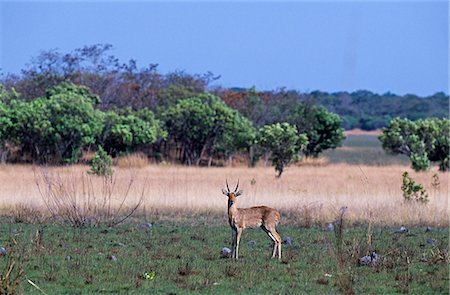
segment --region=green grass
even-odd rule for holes
[[[76,294],[109,293],[154,294],[187,294],[196,292],[220,294],[242,293],[253,294],[321,294],[340,293],[339,286],[346,286],[340,291],[349,292],[353,289],[358,294],[393,294],[398,293],[425,294],[440,294],[448,292],[448,229],[436,229],[426,234],[424,228],[413,228],[408,235],[393,233],[393,228],[374,228],[372,246],[381,256],[381,262],[375,267],[358,266],[357,258],[364,255],[367,250],[367,228],[363,226],[346,229],[343,236],[344,244],[342,253],[346,263],[339,267],[336,256],[335,234],[319,228],[302,228],[285,225],[278,228],[281,236],[289,236],[294,240],[291,246],[283,245],[283,258],[281,262],[269,258],[271,254],[271,244],[268,237],[260,230],[246,230],[241,240],[240,261],[220,257],[219,253],[223,246],[230,247],[231,233],[222,217],[210,217],[216,219],[204,224],[165,222],[158,223],[150,230],[141,230],[131,223],[112,228],[89,228],[79,229],[53,224],[1,224],[0,245],[4,245],[10,253],[5,257],[0,257],[0,271],[4,270],[8,259],[13,260],[25,270],[18,289],[25,294],[40,293],[26,280],[30,280],[48,294]],[[143,272],[155,272],[154,280],[147,280],[142,277]],[[35,236],[38,229],[42,230],[42,244],[37,243]],[[437,241],[436,246],[427,245],[426,240],[432,238]],[[246,243],[254,239],[257,243],[253,247]],[[110,259],[111,255],[117,257],[116,262]]]

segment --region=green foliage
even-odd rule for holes
[[[335,148],[341,146],[345,137],[343,133],[343,129],[340,127],[341,123],[340,117],[336,114],[327,111],[324,107],[320,106],[305,104],[299,104],[289,111],[288,122],[295,125],[300,133],[305,133],[308,138],[308,144],[304,152],[307,157],[316,157],[325,150]]]
[[[48,91],[48,96],[37,98],[30,102],[15,100],[9,101],[6,120],[12,123],[2,127],[2,132],[7,135],[7,140],[21,148],[22,153],[29,155],[38,162],[49,162],[58,163],[62,161],[73,163],[77,161],[81,148],[93,144],[102,127],[100,112],[94,108],[96,100],[94,95],[84,96],[86,89],[83,87],[79,88],[71,84],[62,84]]]
[[[423,186],[422,184],[417,183],[409,176],[408,172],[404,172],[402,175],[403,179],[401,188],[403,192],[403,196],[405,201],[409,202],[413,200],[417,202],[425,204],[429,201],[427,192]]]
[[[216,144],[214,148],[216,152],[225,156],[229,156],[235,153],[243,150],[248,152],[250,148],[254,143],[256,138],[256,131],[251,122],[246,118],[241,115],[236,111],[230,109],[222,114],[222,118],[218,118],[218,120],[222,120],[223,126],[223,131],[221,135],[217,138]]]
[[[113,163],[112,158],[100,145],[99,147],[92,160],[91,160],[89,173],[94,175],[101,176],[112,176],[113,172],[112,165]]]
[[[250,122],[235,111],[226,106],[222,100],[215,96],[208,94],[203,94],[187,99],[181,100],[173,106],[167,109],[163,115],[166,127],[170,135],[170,137],[180,149],[185,162],[189,165],[193,164],[198,165],[203,156],[214,153],[216,150],[226,154],[231,154],[240,149],[249,147],[252,145],[255,135],[254,129]]]
[[[341,120],[338,115],[330,112],[324,107],[316,105],[313,101],[309,100],[307,95],[301,94],[295,91],[290,91],[257,92],[254,88],[247,90],[225,91],[220,93],[227,104],[237,109],[248,118],[250,118],[256,126],[262,126],[281,122],[285,122],[296,126],[299,134],[304,133],[308,136],[309,143],[305,150],[305,156],[316,157],[325,150],[329,149],[333,149],[341,145],[345,137],[341,126]]]
[[[389,92],[382,94],[373,93],[369,91],[361,90],[350,93],[348,92],[326,93],[328,92],[315,91],[310,94],[315,102],[326,107],[330,111],[338,114],[343,118],[342,127],[349,129],[359,128],[365,130],[372,130],[384,127],[395,117],[407,118],[413,120],[424,119],[430,117],[436,117],[443,118],[448,117],[449,101],[449,96],[442,92],[438,92],[432,95],[424,97],[409,94],[402,96],[394,94]]]
[[[448,164],[450,140],[449,137],[450,127],[450,121],[447,119],[440,119],[434,118],[422,120],[418,120],[414,122],[407,119],[394,118],[387,127],[383,129],[383,133],[379,137],[383,147],[387,151],[396,154],[405,154],[410,158],[413,169],[417,171],[422,171],[430,168],[430,162],[439,162],[439,169],[446,172],[449,168]]]
[[[298,153],[306,148],[308,141],[306,134],[298,134],[296,127],[285,122],[283,123],[277,123],[265,126],[259,130],[258,144],[266,151],[270,153],[270,158],[275,169],[278,173],[278,177],[280,177],[286,167],[293,161],[298,160]]]
[[[156,119],[154,115],[150,110],[144,108],[136,112],[129,109],[123,110],[121,112],[109,111],[103,114],[103,129],[98,140],[99,144],[103,146],[110,154],[114,156],[120,153],[128,153],[133,151],[140,146],[153,143],[159,139],[164,138],[168,135],[162,128],[160,121]]]

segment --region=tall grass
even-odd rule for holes
[[[374,225],[417,225],[448,226],[448,174],[434,171],[416,173],[406,166],[359,166],[343,164],[330,164],[324,167],[310,166],[290,166],[280,179],[276,178],[273,168],[266,167],[250,168],[239,167],[231,168],[201,168],[178,166],[149,166],[139,169],[115,168],[115,187],[126,188],[132,173],[135,182],[128,195],[127,202],[137,203],[142,195],[142,186],[146,184],[146,192],[143,197],[142,205],[149,212],[179,212],[179,214],[223,214],[226,210],[226,199],[220,194],[227,178],[230,184],[240,179],[240,188],[244,189],[244,194],[238,198],[238,207],[246,207],[264,204],[279,209],[283,215],[282,222],[302,225],[323,224],[334,220],[334,214],[341,206],[348,206],[347,218],[349,222],[367,222],[371,213]],[[0,169],[0,207],[5,210],[21,204],[41,208],[45,205],[35,183],[35,166],[3,165]],[[407,171],[411,176],[428,190],[434,192],[428,204],[409,204],[404,202],[401,189],[403,171]],[[47,168],[50,172],[66,183],[77,181],[76,175],[81,175],[90,168],[86,166],[72,166]],[[437,172],[441,183],[438,189],[432,187],[432,176]],[[112,198],[111,206],[121,206],[120,192],[117,198]],[[94,193],[101,189],[101,185],[93,184]]]

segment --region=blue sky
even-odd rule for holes
[[[42,50],[57,49],[65,53],[88,44],[107,43],[113,45],[112,53],[125,62],[133,58],[142,66],[158,62],[160,71],[164,73],[175,70],[201,74],[210,71],[222,77],[216,83],[226,87],[255,87],[260,90],[267,90],[283,87],[304,91],[322,90],[331,92],[363,89],[381,93],[389,91],[399,94],[411,93],[421,95],[429,95],[439,91],[448,92],[449,42],[448,25],[449,5],[447,1],[380,1],[376,2],[320,1],[315,2],[295,1],[284,2],[254,1],[175,1],[139,1],[135,2],[117,1],[58,1],[0,1],[0,67],[5,72],[17,73],[35,56]]]

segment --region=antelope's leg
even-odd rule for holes
[[[237,233],[235,229],[232,229],[232,239],[231,254],[231,258],[235,258],[236,248],[236,241]]]
[[[240,240],[243,230],[242,228],[237,228],[237,232],[236,245],[236,259],[238,259],[239,245]]]
[[[260,227],[267,233],[267,234],[271,239],[273,241],[274,245],[273,249],[272,258],[274,258],[276,253],[276,250],[278,245],[277,240],[270,230],[263,225],[263,226]]]
[[[279,234],[277,233],[275,229],[274,228],[272,234],[273,234],[277,241],[278,255],[278,257],[281,261],[281,238]]]

